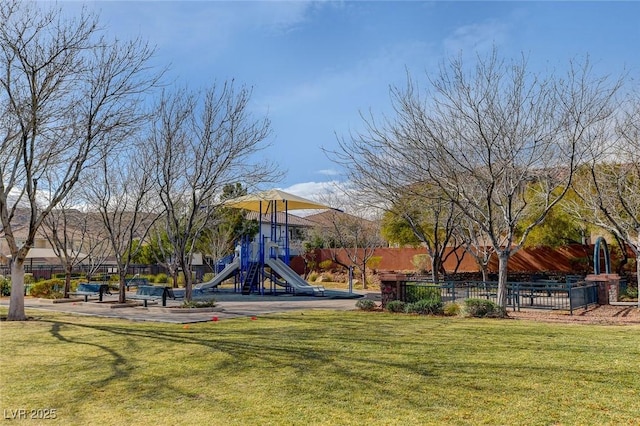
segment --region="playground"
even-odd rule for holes
[[[214,289],[230,278],[234,278],[234,291],[246,295],[257,293],[263,295],[268,294],[275,295],[280,293],[300,295],[325,296],[324,286],[310,284],[290,268],[291,253],[288,220],[290,210],[327,210],[331,207],[274,189],[227,200],[224,204],[227,207],[257,212],[259,220],[259,233],[253,238],[245,238],[237,244],[233,257],[228,257],[224,268],[211,280],[198,284],[194,288],[195,294]],[[285,218],[284,226],[277,221],[278,213],[283,213]]]

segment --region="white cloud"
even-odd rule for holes
[[[340,191],[341,182],[337,181],[329,181],[325,182],[310,182],[298,183],[281,190],[305,198],[316,201],[323,202],[329,197]]]
[[[324,169],[317,171],[317,173],[322,175],[329,176],[337,176],[341,175],[341,172],[337,170],[333,169]]]

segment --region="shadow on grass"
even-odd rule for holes
[[[417,320],[412,319],[373,321],[370,315],[353,313],[340,315],[314,314],[274,316],[254,321],[248,319],[227,321],[223,324],[201,324],[179,329],[174,326],[109,321],[104,324],[88,324],[56,320],[42,320],[51,323],[51,335],[62,342],[94,347],[104,353],[110,374],[90,384],[94,388],[103,388],[117,381],[134,381],[131,375],[146,358],[152,361],[154,354],[147,347],[199,346],[205,350],[202,363],[196,363],[197,369],[211,369],[220,377],[231,377],[268,369],[276,375],[285,370],[292,370],[300,380],[288,380],[289,393],[319,393],[331,396],[337,387],[356,392],[365,388],[370,393],[394,400],[397,405],[408,407],[425,404],[426,390],[434,387],[466,384],[470,393],[493,392],[493,380],[504,381],[504,392],[526,393],[528,388],[526,378],[574,375],[605,384],[611,377],[576,365],[511,359],[508,352],[551,354],[555,350],[571,353],[576,349],[562,342],[562,333],[550,334],[551,327],[519,329],[516,325],[504,338],[505,328],[447,319]],[[166,379],[173,374],[185,375],[184,366],[177,362],[160,372],[158,377],[148,378],[142,388],[131,382],[126,386],[136,398],[151,398],[171,392],[174,398],[200,398],[200,390],[170,385]],[[97,336],[93,333],[78,334],[74,327],[104,333],[115,338]],[[406,387],[387,385],[396,377],[406,377]],[[535,339],[554,339],[544,348],[534,346]],[[84,392],[78,391],[69,396],[79,402],[87,396]],[[457,327],[454,333],[447,329],[452,323]],[[178,355],[187,359],[187,349]],[[444,397],[438,394],[430,396],[435,400]],[[492,346],[485,341],[495,341]]]

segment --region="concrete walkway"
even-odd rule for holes
[[[231,292],[220,291],[211,293],[210,297],[216,300],[216,307],[205,310],[199,309],[192,310],[178,309],[182,304],[182,300],[167,300],[167,307],[162,307],[160,303],[151,304],[146,308],[136,301],[131,301],[137,305],[124,307],[116,303],[118,297],[114,295],[106,295],[100,303],[96,299],[85,302],[83,298],[56,304],[51,300],[25,297],[25,308],[30,309],[56,311],[73,314],[125,319],[136,321],[148,321],[184,324],[243,317],[250,317],[289,311],[322,309],[327,310],[354,310],[357,299],[363,297],[376,298],[376,293],[357,293],[351,294],[340,291],[328,291],[326,297],[298,296],[287,294],[272,296],[251,295],[245,296]],[[8,306],[10,298],[1,298],[0,306]]]

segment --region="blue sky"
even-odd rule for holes
[[[371,111],[377,116],[390,112],[389,86],[406,83],[406,70],[421,83],[426,81],[425,73],[433,73],[444,59],[460,54],[469,58],[487,53],[495,45],[503,57],[527,56],[532,70],[564,69],[570,59],[588,54],[599,72],[617,75],[626,70],[636,77],[640,74],[640,2],[491,2],[347,1],[343,2],[269,1],[142,1],[138,2],[96,1],[86,3],[89,9],[98,11],[108,33],[122,38],[139,35],[157,47],[156,62],[161,65],[171,64],[167,77],[196,89],[234,78],[237,83],[253,87],[252,110],[256,117],[268,116],[272,124],[271,148],[263,153],[281,165],[287,176],[275,186],[290,192],[312,198],[325,187],[342,180],[340,172],[320,148],[336,148],[336,135],[341,137],[363,128],[360,113]],[[80,2],[62,2],[63,7],[78,8]]]

